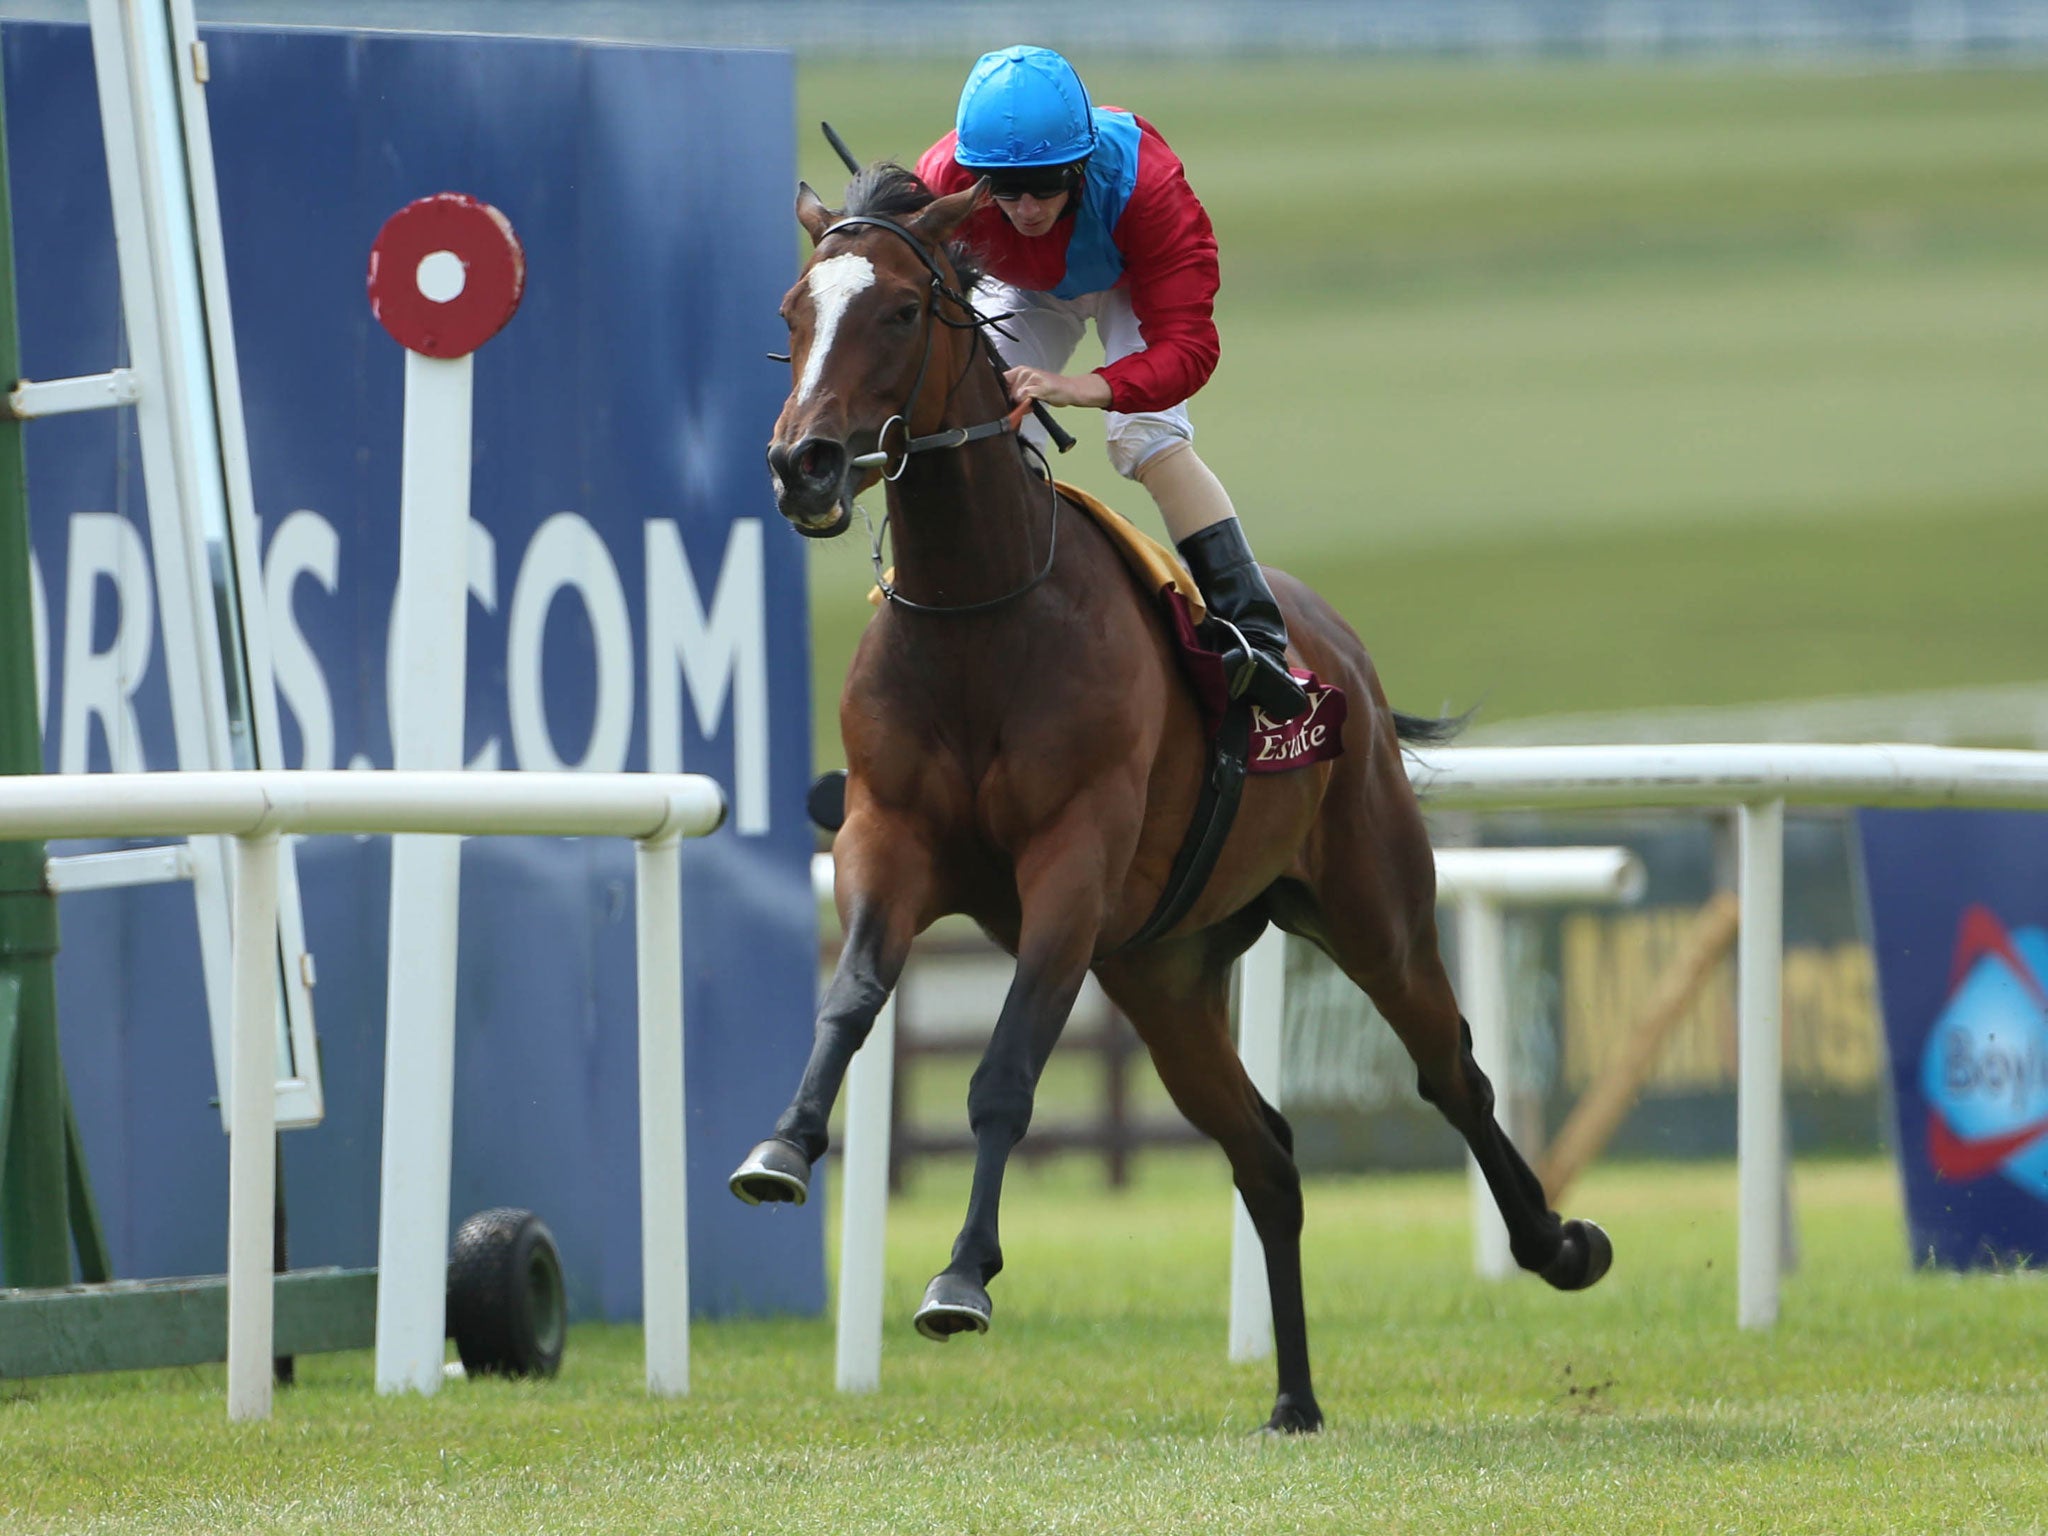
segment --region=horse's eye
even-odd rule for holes
[[[890,318],[892,323],[901,326],[906,326],[915,322],[921,313],[921,304],[915,300],[898,309]]]

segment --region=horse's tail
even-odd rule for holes
[[[1454,716],[1423,717],[1406,714],[1397,710],[1391,711],[1398,740],[1421,745],[1443,745],[1457,737],[1467,726],[1476,711],[1476,707]]]

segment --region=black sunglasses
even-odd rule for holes
[[[1079,178],[1079,167],[1063,166],[1049,169],[1035,168],[1025,172],[990,175],[990,193],[997,201],[1012,202],[1027,196],[1047,200],[1073,190]]]

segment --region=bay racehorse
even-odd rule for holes
[[[1251,778],[1219,861],[1193,909],[1157,939],[1128,945],[1157,905],[1195,804],[1206,760],[1197,707],[1155,606],[1094,522],[1068,507],[1020,447],[1010,401],[971,303],[972,257],[950,241],[987,186],[936,199],[907,171],[878,165],[857,176],[841,213],[801,187],[796,211],[816,250],[784,302],[794,382],[768,454],[780,511],[805,536],[829,539],[848,528],[854,495],[885,475],[896,572],[850,666],[840,711],[848,774],[834,857],[844,945],[794,1100],[730,1180],[746,1201],[803,1200],[848,1063],[898,979],[914,937],[941,914],[966,913],[1017,959],[1014,976],[967,1096],[976,1157],[965,1224],[915,1318],[928,1338],[989,1326],[989,1283],[1003,1266],[997,1215],[1006,1162],[1031,1120],[1036,1083],[1089,971],[1134,1026],[1179,1110],[1222,1147],[1265,1251],[1279,1379],[1269,1430],[1311,1431],[1323,1423],[1311,1381],[1298,1250],[1304,1209],[1288,1124],[1248,1080],[1232,1044],[1228,992],[1233,963],[1270,921],[1317,944],[1373,1000],[1417,1064],[1420,1090],[1466,1139],[1504,1216],[1516,1261],[1562,1291],[1591,1286],[1612,1262],[1608,1238],[1591,1222],[1561,1219],[1499,1124],[1439,954],[1432,853],[1403,762],[1401,740],[1435,740],[1444,724],[1392,712],[1360,639],[1311,589],[1272,571],[1294,646],[1291,659],[1347,691],[1352,725],[1343,756],[1291,772]]]

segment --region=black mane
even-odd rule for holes
[[[847,189],[843,212],[848,215],[867,215],[896,218],[920,211],[934,200],[935,195],[915,173],[896,163],[883,161],[871,164],[857,173]]]
[[[870,164],[857,173],[847,189],[842,216],[865,215],[899,220],[926,208],[937,196],[913,171],[893,162],[883,161]],[[961,291],[970,292],[984,273],[981,259],[966,242],[957,241],[948,246],[948,254],[957,271]]]

